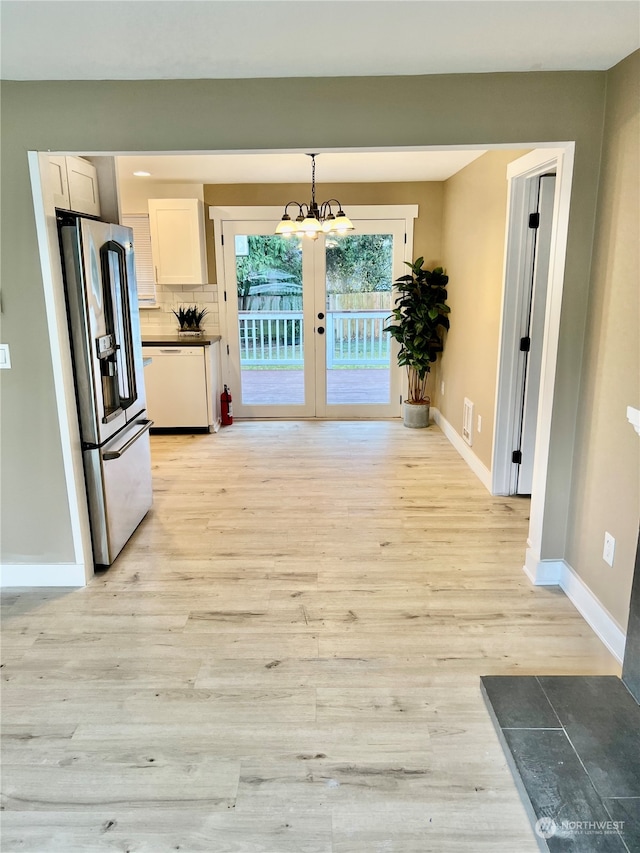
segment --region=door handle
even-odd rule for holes
[[[105,286],[105,310],[113,327],[115,350],[121,352],[116,356],[120,369],[117,382],[121,407],[125,409],[134,403],[138,396],[137,392],[134,356],[134,347],[131,324],[131,311],[129,297],[129,285],[126,260],[126,248],[115,240],[108,240],[100,249],[103,282]],[[119,274],[117,283],[113,280],[109,258],[110,252],[116,256]]]
[[[319,312],[317,316],[319,320],[323,320],[325,316],[326,315],[322,312]]]
[[[323,326],[319,326],[317,330],[318,334],[322,335],[323,333],[324,335],[325,330]]]
[[[137,422],[138,424],[142,424],[142,428],[136,434],[117,450],[108,451],[103,454],[103,458],[105,461],[117,459],[121,457],[144,433],[148,431],[153,424],[153,420],[145,419]]]

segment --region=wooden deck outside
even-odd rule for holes
[[[327,401],[330,405],[359,404],[383,404],[389,402],[390,377],[388,369],[370,369],[339,369],[327,370]],[[243,404],[271,405],[286,404],[302,404],[304,400],[304,382],[302,370],[280,369],[270,370],[242,370],[242,399]]]

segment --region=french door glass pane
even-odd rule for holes
[[[326,237],[326,370],[327,404],[386,404],[390,402],[390,336],[382,331],[392,310],[392,286],[393,234],[352,234]]]
[[[302,253],[299,238],[275,236],[236,235],[235,246],[242,404],[272,405],[304,403],[304,363]]]

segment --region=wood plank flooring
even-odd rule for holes
[[[154,507],[115,565],[82,590],[5,591],[2,600],[2,667],[3,786],[1,851],[85,853],[89,851],[264,853],[531,853],[538,848],[481,696],[480,674],[619,674],[619,667],[560,590],[531,587],[521,569],[526,544],[528,500],[490,497],[437,428],[406,431],[399,421],[365,422],[239,422],[215,435],[153,436]]]

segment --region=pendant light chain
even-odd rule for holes
[[[311,201],[309,205],[295,201],[288,202],[286,206],[281,220],[276,229],[275,233],[286,237],[295,234],[301,234],[316,239],[319,233],[336,233],[341,234],[354,230],[354,226],[342,209],[340,202],[336,198],[325,201],[318,207],[315,194],[316,184],[316,165],[315,161],[316,153],[309,154],[312,161]],[[298,207],[299,212],[294,222],[288,213],[288,208],[291,204]],[[332,210],[332,203],[339,209],[335,215]]]

